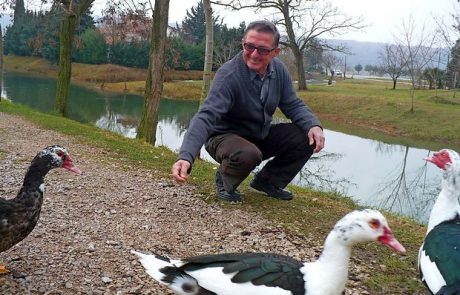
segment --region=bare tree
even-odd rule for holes
[[[421,83],[421,79],[423,72],[423,70],[426,66],[434,61],[434,57],[437,55],[437,51],[435,47],[436,43],[436,39],[435,34],[427,29],[425,25],[415,24],[415,21],[411,16],[408,21],[403,21],[402,26],[400,30],[399,37],[395,36],[396,44],[399,44],[405,51],[405,57],[407,70],[410,77],[412,86],[410,95],[411,97],[411,105],[410,112],[414,112],[414,92],[417,86]]]
[[[341,34],[351,30],[358,30],[364,28],[362,17],[354,18],[341,13],[338,8],[333,6],[328,2],[321,2],[310,0],[252,0],[248,1],[232,0],[213,1],[213,3],[229,7],[236,10],[247,8],[252,8],[258,11],[263,9],[275,12],[272,17],[275,23],[283,26],[287,34],[288,38],[287,42],[281,42],[285,45],[290,48],[295,57],[299,82],[298,84],[299,90],[307,90],[303,60],[304,52],[309,49],[315,44],[319,45],[330,50],[345,52],[344,46],[332,46],[323,41],[318,41],[320,37],[328,34],[333,36]]]
[[[214,51],[214,55],[213,62],[214,66],[219,67],[234,56],[236,50],[241,47],[241,43],[239,42],[230,42],[222,46],[216,47]]]
[[[71,75],[71,67],[72,63],[71,59],[72,55],[72,47],[77,25],[78,18],[90,8],[94,0],[69,1],[67,0],[54,0],[54,4],[60,7],[64,12],[60,30],[60,47],[59,66],[55,100],[55,108],[58,113],[65,115],[67,106]]]
[[[383,49],[379,54],[380,66],[384,72],[388,74],[392,78],[393,84],[392,89],[396,89],[397,79],[402,75],[403,71],[406,66],[407,62],[407,55],[404,48],[400,45],[390,44],[386,44]]]
[[[132,41],[132,39],[141,40],[143,41],[148,40],[151,30],[152,21],[151,14],[152,9],[147,2],[129,0],[107,0],[106,7],[102,12],[103,16],[99,29],[106,38],[109,45],[121,41]]]
[[[156,132],[158,121],[158,110],[163,88],[165,63],[168,20],[169,4],[169,0],[156,0],[154,5],[153,16],[153,22],[151,36],[151,43],[148,74],[144,96],[144,104],[142,117],[138,128],[137,137],[146,141],[152,144],[155,144],[156,138]]]
[[[328,85],[332,85],[332,82],[334,74],[335,73],[334,70],[336,67],[336,66],[340,64],[340,60],[333,52],[329,51],[325,51],[323,54],[322,59],[322,61],[325,67],[327,76],[329,70],[330,75],[329,82],[328,80]]]
[[[203,75],[203,84],[202,88],[201,101],[205,99],[208,93],[210,86],[211,82],[213,59],[213,46],[214,42],[213,37],[213,21],[211,5],[210,0],[203,0],[203,7],[205,16],[206,32],[206,40],[205,57]]]

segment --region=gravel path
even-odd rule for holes
[[[84,172],[78,176],[61,169],[51,171],[46,178],[46,190],[39,224],[27,238],[9,250],[0,254],[0,260],[7,264],[12,273],[0,277],[0,294],[172,294],[164,287],[159,285],[146,276],[138,261],[129,251],[133,249],[145,252],[155,252],[177,258],[196,254],[251,251],[270,251],[288,255],[306,261],[314,259],[322,247],[322,241],[313,242],[304,237],[290,235],[281,228],[258,216],[242,211],[236,206],[228,209],[222,208],[217,204],[208,204],[196,197],[194,186],[178,186],[168,179],[160,179],[149,171],[118,163],[109,157],[107,151],[79,143],[71,137],[39,128],[35,125],[18,117],[0,112],[0,197],[11,198],[16,195],[31,160],[39,150],[51,144],[60,144],[68,149],[76,164]],[[353,279],[349,284],[346,294],[370,294],[361,287],[359,266],[354,264],[350,272]],[[313,248],[303,248],[306,242],[318,245]]]

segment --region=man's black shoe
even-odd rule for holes
[[[255,178],[250,182],[250,187],[271,197],[274,198],[282,200],[290,200],[293,198],[293,194],[291,192],[287,191],[269,183],[260,182]]]
[[[230,192],[226,191],[223,184],[222,176],[219,170],[217,170],[216,175],[216,180],[215,178],[216,183],[216,187],[217,193],[218,198],[222,200],[232,202],[239,203],[242,201],[239,192],[235,190]]]

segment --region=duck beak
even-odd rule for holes
[[[441,153],[439,152],[435,152],[431,157],[427,157],[423,159],[426,161],[432,163],[442,170],[446,170],[446,164],[451,163],[452,163],[451,159],[447,156],[447,157]]]
[[[384,234],[378,238],[378,241],[388,246],[392,249],[403,254],[406,253],[406,250],[402,244],[400,244],[394,236],[392,232],[389,228],[385,227],[384,230]]]
[[[432,163],[441,168],[439,164],[439,162],[437,157],[437,153],[435,153],[430,157],[424,157],[426,158],[422,159],[428,162]]]
[[[62,168],[66,169],[78,175],[81,174],[81,170],[73,164],[73,162],[70,156],[67,156],[62,166]]]

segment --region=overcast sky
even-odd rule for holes
[[[362,16],[368,27],[359,32],[348,33],[336,38],[361,41],[384,42],[392,42],[394,34],[397,34],[398,30],[401,26],[403,21],[407,21],[411,17],[421,26],[426,23],[427,28],[434,27],[433,17],[442,18],[447,21],[451,20],[450,14],[456,9],[460,7],[456,0],[387,0],[383,1],[365,0],[332,0],[333,5],[338,6],[343,13],[352,16]],[[231,27],[237,27],[241,21],[248,23],[254,20],[264,18],[270,19],[270,15],[263,12],[257,15],[252,11],[248,10],[233,12],[229,11],[217,6],[212,6],[217,14],[224,18],[224,23]],[[186,15],[186,11],[197,4],[198,0],[170,0],[169,23],[181,22]],[[104,0],[96,0],[94,12],[99,15]]]

